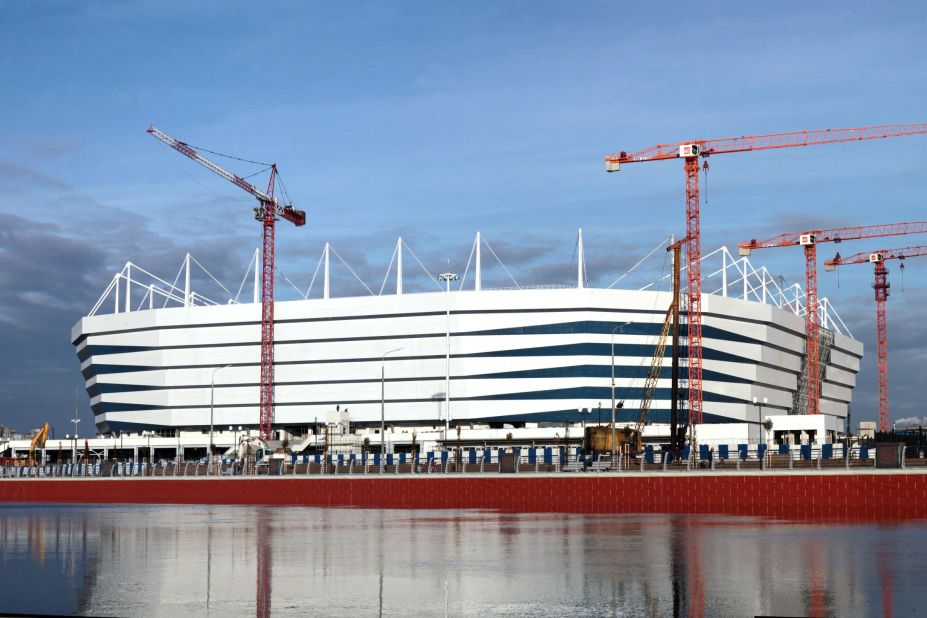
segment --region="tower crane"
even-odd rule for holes
[[[160,141],[193,160],[249,193],[258,200],[259,204],[254,210],[254,217],[263,224],[262,244],[263,248],[262,277],[261,350],[260,413],[260,438],[267,440],[271,439],[273,417],[274,355],[274,270],[275,224],[278,217],[300,226],[304,225],[306,220],[305,212],[294,208],[292,204],[279,201],[274,196],[277,168],[275,163],[270,165],[270,173],[266,191],[262,191],[243,178],[223,168],[200,154],[195,148],[164,133],[152,125],[147,131]]]
[[[825,261],[825,270],[832,271],[841,266],[853,264],[872,263],[874,267],[874,279],[873,286],[876,304],[877,343],[878,355],[879,417],[879,430],[884,433],[890,430],[889,416],[887,337],[886,302],[889,295],[888,270],[885,265],[886,260],[898,259],[902,267],[906,258],[927,255],[927,246],[911,246],[902,248],[855,254],[844,258],[838,252],[833,259]]]
[[[688,391],[690,422],[701,423],[703,416],[702,367],[702,333],[700,222],[698,159],[720,154],[799,147],[845,142],[887,138],[927,133],[927,124],[907,124],[903,125],[886,125],[858,128],[817,130],[660,144],[637,152],[622,152],[605,157],[606,172],[618,172],[621,164],[678,159],[684,159],[686,206],[688,309]],[[702,167],[708,168],[707,159]]]
[[[806,347],[806,367],[808,391],[807,414],[819,414],[820,384],[819,332],[817,269],[816,247],[818,243],[830,242],[839,243],[846,240],[855,240],[900,235],[927,233],[927,221],[922,222],[900,223],[870,226],[837,228],[824,230],[807,230],[803,232],[786,233],[761,241],[755,239],[739,244],[740,255],[749,255],[754,249],[794,246],[803,246],[805,256],[805,279],[806,309],[805,313]]]

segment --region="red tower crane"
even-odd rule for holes
[[[749,255],[753,249],[793,246],[803,246],[805,255],[806,295],[805,325],[806,329],[806,366],[808,390],[808,414],[819,414],[820,376],[818,304],[816,245],[823,242],[835,242],[900,235],[927,233],[927,222],[912,222],[860,227],[849,227],[824,230],[807,230],[803,232],[787,233],[762,241],[753,240],[739,244],[740,255]]]
[[[689,365],[688,372],[690,422],[701,423],[703,418],[702,365],[702,338],[700,223],[698,170],[698,158],[719,154],[798,147],[904,136],[927,133],[927,124],[909,124],[905,125],[887,125],[859,128],[817,130],[706,140],[696,140],[658,145],[638,152],[623,152],[605,157],[607,172],[618,172],[621,164],[682,158],[684,163],[686,190],[687,276],[689,305],[687,315]],[[706,160],[703,168],[709,167]]]
[[[274,355],[274,271],[275,221],[280,217],[298,226],[305,225],[306,216],[304,211],[293,208],[292,204],[279,202],[274,196],[277,169],[276,164],[271,164],[267,190],[262,191],[241,177],[225,169],[199,154],[195,148],[164,133],[152,125],[147,131],[159,140],[249,193],[258,200],[259,206],[254,209],[254,218],[263,223],[263,234],[261,342],[260,423],[260,437],[265,440],[271,439],[273,417]]]
[[[889,431],[889,406],[887,340],[886,300],[889,295],[888,271],[884,261],[896,259],[902,263],[907,257],[927,256],[927,246],[912,246],[902,248],[855,254],[847,257],[842,257],[838,252],[832,260],[825,261],[825,270],[831,271],[840,266],[852,264],[870,263],[874,264],[874,281],[873,286],[876,304],[879,401],[879,431],[884,432]]]

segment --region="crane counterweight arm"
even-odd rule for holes
[[[620,164],[681,158],[689,156],[707,156],[715,154],[729,153],[788,148],[905,136],[927,133],[927,124],[888,125],[854,128],[815,130],[715,139],[660,144],[637,152],[622,152],[606,156],[606,171],[618,171]]]

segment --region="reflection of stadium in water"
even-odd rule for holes
[[[0,530],[2,575],[7,590],[0,601],[0,611],[49,611],[113,615],[235,615],[272,610],[273,615],[369,615],[552,614],[755,615],[866,615],[878,613],[890,602],[897,613],[916,612],[925,569],[915,549],[927,539],[925,524],[834,526],[782,524],[743,518],[655,515],[517,515],[480,512],[277,509],[242,507],[25,507],[5,507]]]

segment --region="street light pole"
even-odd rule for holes
[[[210,403],[210,421],[209,442],[209,446],[207,450],[207,477],[210,473],[210,468],[212,460],[213,450],[213,440],[214,404],[214,399],[215,377],[217,372],[233,365],[229,364],[224,366],[212,369],[211,378]]]
[[[758,422],[761,436],[765,428],[763,427],[762,412],[762,406],[768,402],[768,397],[763,397],[761,402],[755,395],[752,399],[754,406],[756,406],[758,411]]]
[[[404,348],[397,348],[388,351],[381,356],[381,407],[380,454],[381,460],[385,455],[385,359],[390,354],[401,350]]]
[[[450,381],[450,309],[449,300],[450,282],[455,281],[459,279],[458,274],[447,272],[439,275],[438,279],[446,283],[446,377],[445,400],[445,428],[444,439],[446,443],[449,427],[449,405],[450,399],[449,395]]]
[[[615,333],[619,330],[630,324],[630,321],[614,327],[611,332],[611,446],[612,444],[611,453],[612,462],[615,462],[617,457],[617,443],[616,420],[616,403],[615,364]]]

